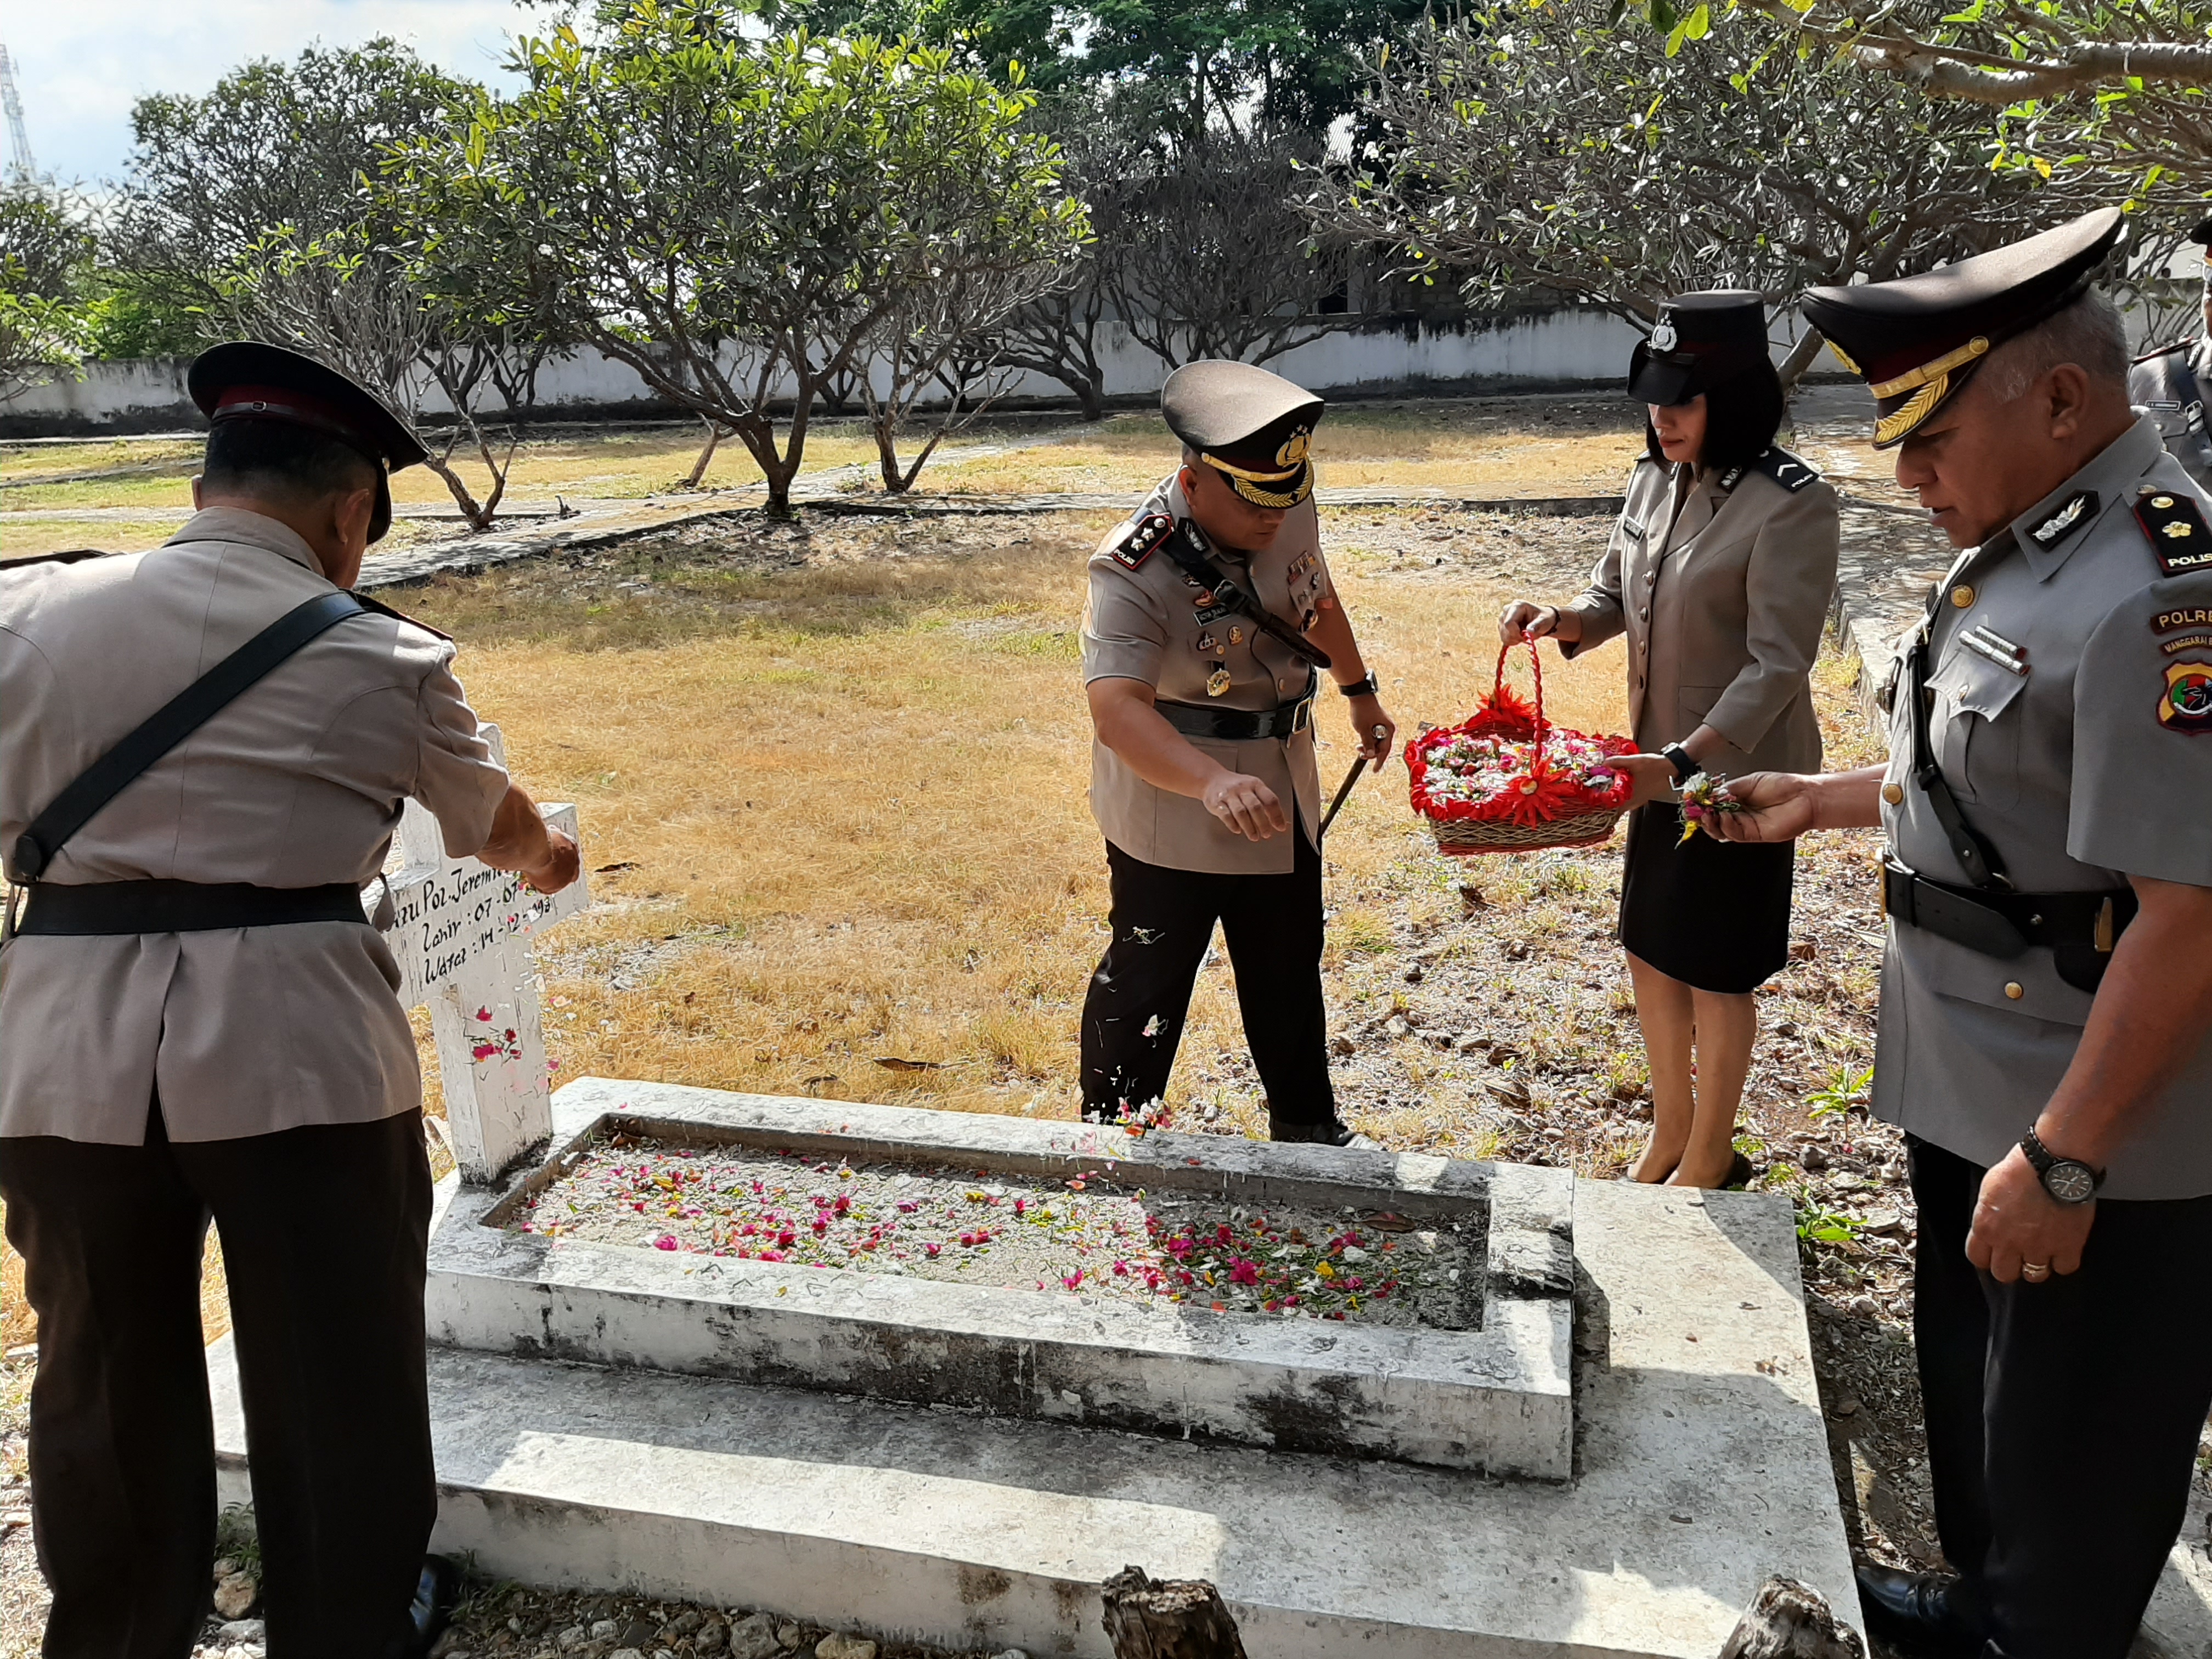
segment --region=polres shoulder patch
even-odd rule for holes
[[[2165,576],[2172,577],[2212,568],[2212,529],[2209,527],[2193,496],[2185,491],[2150,489],[2136,497],[2134,511]]]
[[[1175,520],[1169,514],[1146,514],[1135,521],[1129,532],[1115,549],[1113,556],[1116,562],[1133,570],[1139,568],[1154,550],[1175,531]]]
[[[1801,490],[1822,476],[1819,470],[1793,453],[1778,446],[1769,446],[1753,464],[1753,468],[1792,493]]]

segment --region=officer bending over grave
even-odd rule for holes
[[[37,1552],[52,1593],[46,1659],[185,1659],[209,1609],[217,1498],[198,1291],[209,1219],[222,1237],[245,1413],[270,1659],[390,1659],[427,1651],[456,1592],[451,1568],[424,1558],[435,1508],[425,1381],[423,1285],[430,1195],[416,1053],[393,958],[361,906],[410,797],[436,815],[448,848],[555,891],[575,878],[579,855],[492,758],[453,672],[449,640],[346,589],[392,517],[387,473],[424,458],[416,441],[360,387],[311,360],[274,347],[234,343],[198,359],[188,387],[212,422],[193,518],[165,546],[141,554],[19,562],[0,568],[0,830],[15,935],[0,955],[0,1196],[40,1327],[29,1449]]]
[[[2124,239],[2123,215],[2110,210],[1924,276],[1809,292],[1804,313],[1857,368],[1877,397],[1876,447],[1897,447],[1896,474],[1962,553],[1929,599],[1893,694],[1888,766],[1826,775],[1752,774],[1732,787],[1753,811],[1719,816],[1730,838],[1781,842],[1819,828],[1881,827],[1887,924],[1873,1110],[1905,1132],[1919,1224],[1914,1317],[1937,1528],[1954,1577],[1862,1566],[1859,1588],[1869,1626],[1921,1651],[1991,1659],[2124,1659],[2183,1519],[2212,1389],[2212,546],[2204,501],[2127,396],[2128,352],[2118,313],[2090,283]]]
[[[1183,462],[1092,555],[1082,635],[1085,676],[1096,733],[1091,804],[1108,845],[1113,939],[1086,994],[1081,1035],[1084,1116],[1109,1123],[1157,1106],[1169,1079],[1197,972],[1218,920],[1226,935],[1245,1030],[1277,1140],[1368,1145],[1340,1119],[1328,1073],[1320,964],[1323,932],[1319,795],[1311,709],[1325,671],[1346,697],[1359,751],[1380,770],[1396,729],[1380,702],[1321,552],[1310,443],[1323,401],[1267,370],[1237,362],[1200,362],[1176,371],[1162,392],[1164,420],[1184,446]]]

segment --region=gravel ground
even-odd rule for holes
[[[1231,1206],[1217,1198],[1145,1191],[1103,1170],[1058,1182],[894,1163],[847,1164],[744,1149],[692,1147],[620,1134],[592,1145],[514,1220],[515,1230],[647,1249],[1151,1304],[1164,1301],[1234,1315],[1270,1315],[1466,1330],[1481,1326],[1484,1243],[1480,1217],[1425,1228],[1389,1212]],[[1107,1156],[1126,1131],[1102,1130]]]

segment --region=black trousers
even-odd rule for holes
[[[1139,1107],[1164,1096],[1181,1038],[1194,982],[1218,920],[1226,938],[1247,1041],[1273,1118],[1289,1124],[1322,1124],[1334,1118],[1335,1103],[1328,1071],[1320,965],[1323,939],[1322,859],[1301,827],[1294,822],[1295,866],[1287,874],[1216,875],[1147,864],[1108,843],[1113,939],[1090,983],[1082,1019],[1081,1061],[1084,1110],[1116,1116],[1123,1103]]]
[[[2212,1401],[2212,1282],[2201,1259],[2212,1231],[2212,1197],[2174,1201],[2100,1201],[2080,1271],[2037,1285],[2002,1285],[1972,1267],[1964,1250],[1984,1170],[1947,1151],[1908,1137],[1919,1223],[1915,1322],[1939,1538],[1969,1600],[1985,1612],[1991,1638],[1984,1659],[2124,1659],[2183,1519],[2199,1439]]]
[[[39,1136],[0,1139],[0,1185],[9,1241],[26,1260],[27,1298],[39,1316],[40,1364],[32,1396],[29,1451],[37,1553],[53,1598],[42,1650],[46,1659],[185,1659],[209,1611],[216,1505],[212,1427],[198,1302],[203,1243],[211,1217],[223,1247],[247,1432],[270,1659],[383,1659],[399,1651],[435,1510],[424,1367],[423,1285],[431,1187],[419,1114],[216,1142],[169,1143],[155,1111],[148,1145],[115,1147]]]

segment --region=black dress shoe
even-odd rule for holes
[[[1966,1601],[1957,1578],[1869,1564],[1857,1565],[1855,1575],[1867,1628],[1913,1654],[1934,1659],[1978,1659],[1985,1640],[1983,1620]]]
[[[1723,1188],[1736,1188],[1747,1187],[1759,1173],[1748,1157],[1740,1152],[1734,1153],[1730,1167],[1722,1183]]]
[[[462,1586],[459,1571],[445,1557],[426,1556],[409,1613],[411,1633],[405,1651],[409,1659],[424,1659],[447,1627],[460,1599]]]
[[[1281,1143],[1324,1144],[1341,1148],[1375,1149],[1378,1144],[1353,1129],[1334,1115],[1317,1122],[1288,1121],[1270,1114],[1270,1139]]]

